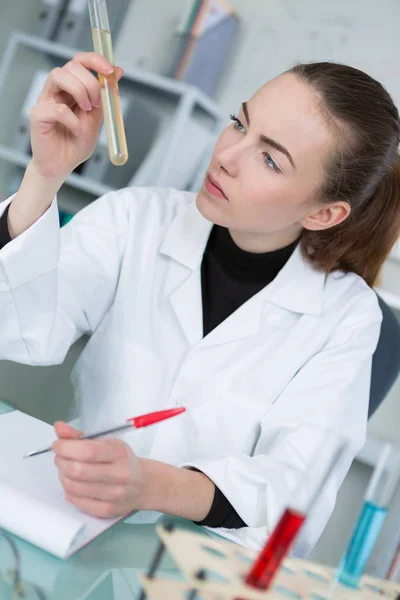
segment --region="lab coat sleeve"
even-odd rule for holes
[[[199,459],[180,466],[188,468],[194,467],[204,473],[216,484],[248,526],[237,530],[218,528],[214,531],[240,544],[255,549],[262,547],[284,509],[290,502],[303,473],[313,468],[310,461],[317,447],[317,436],[313,437],[307,424],[319,426],[340,434],[345,437],[348,444],[345,452],[309,515],[293,552],[298,556],[306,557],[320,536],[333,510],[337,492],[353,460],[365,441],[370,385],[372,355],[376,347],[380,332],[381,314],[374,294],[367,289],[360,311],[369,313],[368,318],[358,319],[353,312],[345,318],[322,350],[311,358],[295,376],[265,414],[260,425],[260,433],[253,455],[220,456],[214,459]]]
[[[71,344],[84,334],[94,330],[111,304],[119,272],[127,220],[123,201],[110,192],[81,211],[60,231],[57,203],[55,197],[50,207],[31,227],[10,242],[0,250],[0,312],[2,334],[0,338],[0,358],[32,365],[43,365],[58,364],[62,362]],[[0,205],[0,215],[12,200],[12,196]]]

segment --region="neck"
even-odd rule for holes
[[[253,253],[263,253],[272,252],[288,246],[295,242],[299,237],[301,233],[301,230],[296,228],[296,230],[293,229],[275,232],[267,234],[263,233],[253,233],[229,229],[229,232],[235,244],[240,248],[245,251]]]

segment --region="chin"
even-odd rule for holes
[[[228,220],[221,209],[216,205],[206,192],[202,189],[198,193],[196,199],[196,204],[197,208],[203,217],[214,224],[224,227],[228,227]]]

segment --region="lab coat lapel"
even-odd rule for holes
[[[177,215],[171,224],[160,246],[160,253],[173,259],[166,284],[169,298],[181,326],[191,346],[207,347],[242,339],[256,334],[261,326],[263,311],[268,303],[299,313],[318,313],[321,309],[325,274],[313,268],[302,256],[300,247],[297,247],[290,259],[273,281],[240,307],[205,337],[203,338],[201,278],[201,264],[204,252],[212,226],[201,214],[195,206],[195,194],[187,194],[191,200]]]
[[[262,294],[259,293],[243,304],[227,318],[223,321],[205,337],[199,342],[199,347],[208,347],[222,344],[249,337],[256,334],[259,330],[263,304]]]
[[[203,338],[202,306],[201,281],[200,270],[198,269],[190,273],[183,282],[170,296],[170,301],[181,326],[191,346],[195,345]]]
[[[201,264],[203,255],[212,227],[212,223],[206,220],[197,209],[195,202],[195,194],[188,194],[189,203],[182,207],[172,222],[161,244],[159,252],[172,259],[166,283],[166,292],[183,331],[191,346],[196,345],[203,337],[201,278]]]
[[[322,305],[322,297],[325,280],[325,274],[315,269],[303,258],[299,245],[286,264],[273,281],[241,306],[225,320],[199,342],[199,347],[208,347],[246,338],[257,334],[262,326],[264,313],[273,305],[299,314],[314,314],[320,312]]]

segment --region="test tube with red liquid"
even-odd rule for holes
[[[289,553],[305,521],[315,502],[322,492],[328,480],[343,454],[347,445],[343,438],[333,433],[315,426],[305,425],[305,429],[310,429],[310,440],[315,441],[315,450],[299,481],[298,487],[293,495],[294,499],[284,511],[262,550],[245,578],[245,583],[260,590],[265,590],[269,589],[280,567],[283,560]]]

